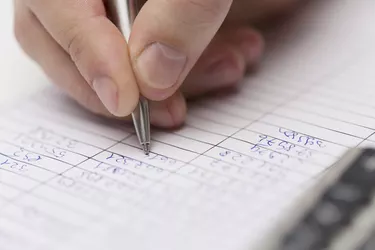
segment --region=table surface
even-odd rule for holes
[[[48,79],[47,79],[37,65],[28,58],[19,47],[13,35],[13,4],[11,0],[7,0],[5,1],[1,1],[0,6],[0,29],[1,33],[0,46],[0,100],[0,107],[8,103],[25,97],[37,91],[41,88],[49,83]]]

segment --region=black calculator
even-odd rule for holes
[[[282,221],[271,235],[268,235],[266,239],[259,248],[259,250],[375,250],[375,149],[367,148],[350,150],[343,158],[333,165],[327,173],[307,192],[298,201],[289,212],[287,217],[282,219]]]

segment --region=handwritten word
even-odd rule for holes
[[[109,173],[112,175],[116,175],[121,176],[123,177],[125,182],[129,183],[129,185],[132,185],[137,187],[143,185],[141,184],[147,181],[147,179],[146,178],[130,171],[120,167],[108,165],[100,162],[94,168],[94,170],[96,170],[104,172]],[[100,181],[102,177],[93,175],[94,176],[87,176],[88,180],[89,179]]]
[[[277,163],[283,164],[286,161],[291,157],[289,155],[277,152],[267,149],[261,147],[257,145],[254,145],[250,147],[250,153],[256,154],[260,156],[266,160],[271,160]]]
[[[95,188],[85,185],[78,181],[64,176],[60,176],[57,180],[54,180],[54,184],[57,184],[58,187],[61,187],[70,192],[72,192],[75,194],[93,201],[99,203],[108,201],[111,197],[107,194],[104,192],[99,192],[99,190]]]
[[[214,159],[210,162],[210,166],[214,168],[214,169],[218,169],[219,171],[224,173],[228,172],[232,172],[234,168],[238,173],[240,171],[240,167],[236,166],[233,165],[223,161],[224,160],[218,160]]]
[[[230,174],[236,178],[243,180],[248,180],[253,182],[261,176],[264,177],[271,178],[275,179],[284,178],[286,174],[285,172],[286,170],[271,164],[265,164],[261,165],[256,168],[248,168],[235,166],[231,164],[225,162],[221,160],[214,159],[210,164],[211,167],[225,174]]]
[[[72,177],[70,173],[69,176],[75,180],[81,181],[87,183],[92,184],[101,188],[104,188],[104,190],[117,191],[128,191],[130,190],[129,186],[126,185],[117,181],[104,176],[104,175],[94,172],[92,172],[84,170],[79,170],[77,169],[75,175],[74,173]]]
[[[14,157],[22,161],[32,162],[36,162],[41,160],[42,158],[43,157],[38,154],[28,151],[23,148],[20,148],[13,152],[13,157]]]
[[[45,153],[52,156],[56,158],[63,158],[67,153],[66,151],[56,147],[39,142],[27,137],[22,136],[18,138],[18,142],[20,143],[20,146],[30,149],[34,149],[39,152]]]
[[[292,150],[292,149],[296,147],[297,146],[293,144],[285,141],[279,140],[275,138],[270,137],[266,135],[259,135],[259,139],[260,138],[257,144],[258,146],[265,147],[276,147],[275,150],[282,150],[288,152]]]
[[[279,128],[279,133],[281,133],[281,134],[289,139],[293,140],[295,142],[305,146],[315,146],[321,148],[327,147],[323,141],[313,137],[306,135],[302,134],[298,134],[300,133],[294,131],[281,128]]]
[[[192,178],[202,182],[206,184],[210,184],[216,186],[226,185],[227,183],[231,181],[231,179],[225,176],[220,175],[214,172],[208,171],[202,168],[198,167],[192,167],[186,174]]]
[[[312,157],[312,151],[306,148],[292,144],[292,143],[274,138],[266,135],[259,135],[259,138],[258,143],[253,146],[251,150],[254,150],[260,152],[260,148],[269,148],[275,151],[281,151],[286,153],[282,155],[292,155],[296,156],[300,158],[308,159],[308,158]]]
[[[145,156],[145,159],[152,161],[158,161],[164,164],[166,164],[172,166],[176,164],[177,162],[177,161],[168,157],[157,154],[150,154],[147,156]]]
[[[231,158],[231,160],[240,164],[246,166],[255,161],[257,160],[253,158],[245,155],[243,155],[239,153],[227,150],[226,150],[219,153],[219,156],[227,158]]]
[[[168,173],[167,171],[161,168],[133,159],[130,158],[125,156],[107,152],[110,155],[104,159],[106,160],[103,162],[120,168],[114,168],[117,169],[113,171],[122,171],[121,168],[123,167],[135,172],[135,173],[139,173],[143,175],[146,175],[151,178],[160,178]]]
[[[30,136],[31,136],[44,142],[53,144],[66,148],[71,149],[75,149],[77,145],[77,141],[57,134],[52,131],[40,127],[35,130],[30,132]]]
[[[110,153],[110,155],[105,159],[109,161],[109,162],[113,161],[117,163],[120,163],[121,165],[130,166],[136,169],[142,168],[146,168],[155,169],[160,172],[164,171],[162,170],[164,169],[157,168],[148,164],[125,156],[112,153]]]
[[[0,167],[5,167],[18,172],[27,172],[28,170],[28,165],[20,162],[18,162],[8,158],[0,156]]]

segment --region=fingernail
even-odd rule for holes
[[[263,52],[263,45],[264,47],[262,40],[256,35],[251,33],[246,36],[244,36],[241,40],[240,45],[242,52],[243,52],[247,62],[254,62],[260,59],[261,56]]]
[[[163,107],[160,107],[152,110],[150,119],[152,124],[159,127],[169,127],[173,126],[174,122],[172,116],[172,115],[167,108]]]
[[[176,84],[180,76],[184,69],[187,59],[187,57],[182,53],[170,47],[160,43],[153,43],[145,49],[142,53],[138,58],[136,62],[136,68],[138,72],[139,76],[149,87],[157,89],[167,89],[171,87]]]
[[[168,128],[172,128],[180,126],[184,122],[186,114],[186,103],[183,98],[182,94],[178,93],[170,97],[168,100],[161,102],[153,102],[151,109],[151,120],[152,124],[159,127]]]
[[[114,115],[116,115],[116,114],[118,107],[118,102],[117,87],[114,82],[110,79],[106,77],[102,77],[104,78],[99,78],[94,80],[93,83],[93,88],[96,93],[103,104],[107,109],[108,111]]]
[[[223,86],[221,85],[227,85],[234,84],[242,78],[245,65],[244,59],[239,56],[233,56],[224,58],[219,60],[212,64],[206,69],[206,73],[207,77],[212,84]]]

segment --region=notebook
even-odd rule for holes
[[[329,1],[313,1],[294,18],[267,36],[269,46],[266,58],[257,72],[248,76],[237,90],[224,96],[212,96],[190,104],[188,117],[184,126],[174,131],[152,130],[152,153],[147,157],[140,149],[132,126],[103,119],[83,110],[55,88],[49,87],[27,100],[21,100],[2,113],[0,124],[0,250],[28,249],[111,250],[123,249],[144,250],[154,249],[161,250],[238,250],[253,249],[289,209],[295,200],[350,148],[375,145],[375,56],[374,1],[333,0]]]

